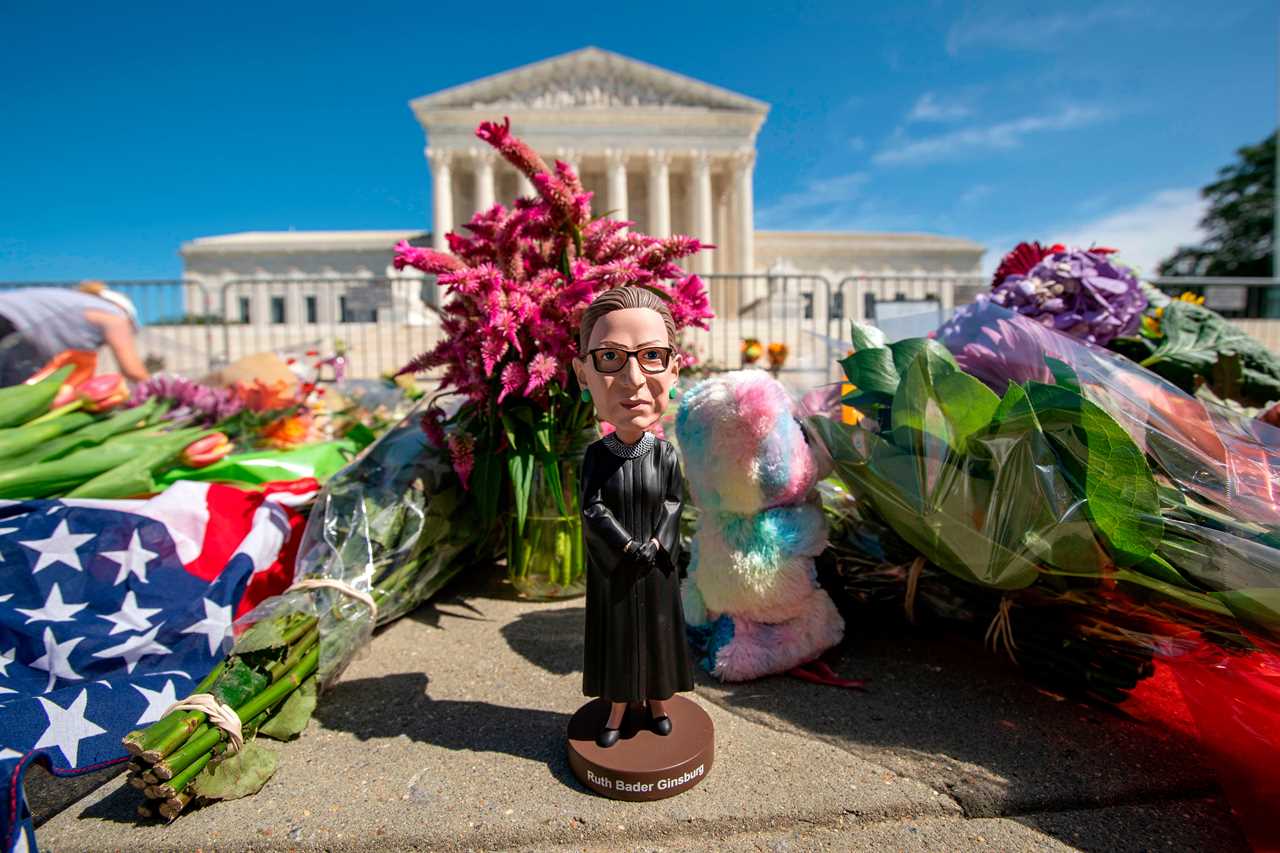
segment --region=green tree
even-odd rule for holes
[[[1209,202],[1209,209],[1200,224],[1207,237],[1200,246],[1183,246],[1159,265],[1159,274],[1170,276],[1271,276],[1274,247],[1276,148],[1277,137],[1275,132],[1256,145],[1246,146],[1238,150],[1238,161],[1219,169],[1217,180],[1201,189],[1201,195]]]

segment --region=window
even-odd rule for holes
[[[271,324],[283,324],[286,322],[285,299],[283,296],[271,296]]]
[[[802,315],[803,319],[813,319],[814,315],[814,294],[811,292],[801,292],[802,306]]]
[[[243,324],[247,324],[251,323],[251,299],[247,296],[242,296],[238,298],[239,308],[239,322]]]
[[[831,306],[830,319],[835,320],[844,320],[844,293],[838,292],[831,296]]]
[[[318,321],[318,301],[316,295],[307,295],[305,298],[305,315],[307,324],[316,324]]]
[[[341,323],[349,323],[351,320],[348,309],[347,298],[344,294],[339,297],[339,315]]]

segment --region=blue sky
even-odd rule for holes
[[[406,103],[413,97],[588,45],[609,49],[767,101],[773,106],[760,137],[755,185],[758,228],[935,232],[970,237],[999,251],[1024,238],[1115,244],[1147,266],[1193,235],[1202,208],[1196,192],[1240,145],[1258,142],[1277,125],[1277,19],[1273,1],[1237,0],[1216,4],[1134,0],[1073,4],[786,2],[595,4],[411,3],[182,3],[61,4],[9,1],[0,11],[0,280],[175,277],[181,273],[178,245],[193,237],[246,230],[429,227],[429,178],[420,131]]]

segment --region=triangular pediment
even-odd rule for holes
[[[655,109],[722,110],[765,114],[769,105],[754,99],[608,51],[589,47],[415,99],[411,105],[420,114],[429,111],[459,109],[500,110]]]

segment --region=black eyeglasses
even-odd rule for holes
[[[622,370],[630,357],[634,356],[643,372],[651,374],[660,373],[668,368],[673,350],[669,347],[644,347],[637,350],[628,350],[612,347],[603,347],[589,351],[595,369],[599,372],[609,374],[616,373]]]

